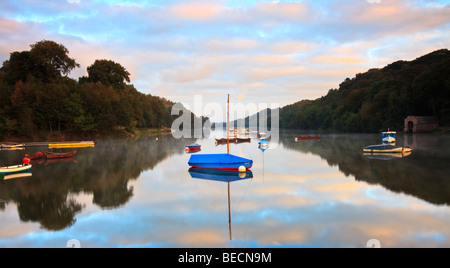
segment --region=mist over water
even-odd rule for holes
[[[379,240],[382,247],[449,247],[450,199],[450,152],[446,149],[450,142],[450,137],[441,135],[399,135],[396,145],[414,148],[410,155],[386,157],[363,155],[362,147],[381,143],[381,134],[322,134],[320,140],[295,142],[293,138],[305,132],[281,131],[278,143],[263,151],[258,148],[258,139],[252,139],[251,143],[230,144],[230,153],[252,159],[254,163],[251,178],[233,179],[230,183],[230,222],[228,206],[228,182],[217,177],[197,178],[191,174],[187,163],[190,155],[184,151],[185,145],[196,143],[202,145],[202,153],[226,153],[226,145],[215,145],[213,138],[191,139],[175,139],[171,136],[96,141],[96,148],[81,148],[73,161],[33,162],[30,177],[0,180],[0,247],[65,247],[68,240],[75,239],[81,242],[81,247],[342,247],[365,247],[370,238]],[[23,151],[0,151],[0,165],[4,166],[20,163],[25,153],[50,150],[45,148],[28,148]]]

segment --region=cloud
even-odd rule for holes
[[[53,40],[66,46],[82,67],[74,71],[71,76],[77,78],[86,73],[86,68],[96,60],[102,58],[114,60],[125,66],[131,74],[132,82],[138,90],[170,98],[189,100],[194,92],[203,92],[207,96],[205,101],[217,101],[218,96],[228,91],[245,101],[261,100],[262,93],[269,94],[284,106],[305,97],[316,98],[326,94],[331,87],[336,88],[346,77],[402,59],[413,59],[436,49],[447,47],[450,42],[450,6],[437,1],[411,1],[403,0],[383,1],[379,4],[371,4],[366,1],[341,0],[337,1],[186,1],[182,0],[154,1],[85,0],[73,5],[65,1],[50,1],[38,2],[30,0],[11,1],[7,0],[0,3],[0,60],[7,60],[10,52],[29,49],[29,45],[44,39]],[[258,87],[247,87],[257,82]]]
[[[177,3],[169,7],[169,13],[175,18],[191,20],[209,20],[214,18],[220,14],[225,8],[219,4],[213,3],[209,1],[203,2],[183,2]]]

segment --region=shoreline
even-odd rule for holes
[[[29,142],[65,142],[75,140],[92,140],[110,138],[131,138],[142,137],[149,136],[147,137],[157,136],[163,134],[171,134],[171,128],[163,128],[159,129],[154,128],[150,129],[136,129],[133,134],[123,129],[118,129],[114,131],[110,132],[106,134],[98,134],[90,136],[88,135],[79,135],[63,133],[60,135],[54,136],[48,135],[45,137],[22,137],[14,136],[6,137],[0,140],[0,144],[13,144]]]

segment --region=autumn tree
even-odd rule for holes
[[[6,81],[12,85],[19,81],[26,82],[30,75],[45,82],[51,82],[69,74],[74,69],[81,66],[73,59],[68,56],[69,52],[66,47],[53,41],[44,40],[31,45],[31,51],[15,52],[10,53],[10,59],[4,62],[1,71],[5,72],[7,78]]]
[[[130,82],[130,73],[120,64],[110,60],[96,60],[92,65],[87,68],[88,76],[87,81],[97,83],[95,82],[100,82],[106,86],[111,86],[114,88],[123,88],[126,84],[126,82]]]

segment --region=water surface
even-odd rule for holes
[[[80,148],[74,161],[34,162],[30,177],[0,180],[0,247],[65,247],[68,240],[77,239],[83,247],[365,247],[368,240],[377,238],[383,247],[450,247],[450,150],[450,136],[432,135],[399,136],[397,144],[413,147],[412,154],[387,160],[363,155],[362,148],[368,145],[381,143],[381,135],[365,134],[324,134],[319,141],[294,142],[294,136],[305,133],[286,132],[281,135],[279,143],[271,141],[269,149],[263,152],[258,147],[258,140],[230,146],[231,153],[254,160],[251,177],[242,178],[237,177],[230,182],[219,177],[197,178],[189,173],[188,160],[190,155],[185,153],[184,146],[195,143],[202,144],[202,153],[226,153],[226,145],[216,146],[212,138],[177,140],[170,136],[96,141],[96,148]],[[25,154],[49,149],[38,147],[20,151],[0,151],[0,166],[18,164]]]

